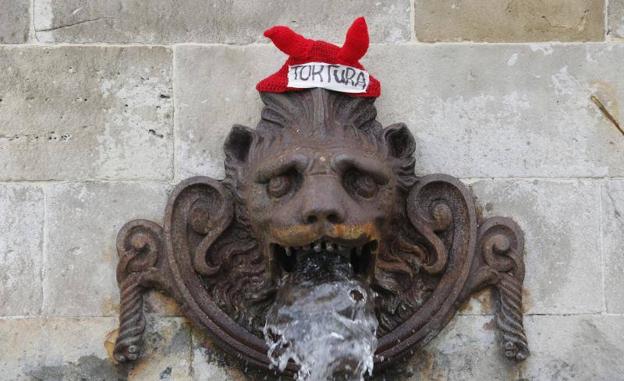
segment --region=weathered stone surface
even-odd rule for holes
[[[607,33],[609,37],[616,38],[624,38],[624,0],[608,0],[608,26]]]
[[[108,359],[104,344],[105,336],[116,326],[116,320],[112,318],[97,318],[81,319],[63,318],[45,319],[28,319],[0,320],[0,366],[2,370],[2,379],[11,380],[124,380],[126,371],[117,367]]]
[[[605,257],[605,290],[606,306],[607,312],[623,314],[624,310],[624,225],[624,181],[620,180],[611,180],[604,184],[602,192],[603,207],[602,234],[603,250]]]
[[[191,358],[192,360],[190,326],[184,318],[157,318],[151,315],[147,320],[146,334],[144,336],[144,348],[142,357],[130,367],[127,380],[163,380],[188,381],[192,380],[191,371]]]
[[[113,348],[117,320],[112,318],[64,318],[0,320],[0,365],[2,369],[2,379],[13,380],[180,380],[190,380],[191,342],[189,326],[183,318],[157,318],[149,315],[144,340],[144,353],[137,362],[129,366],[120,366],[113,363],[108,352]]]
[[[0,184],[0,316],[20,316],[38,314],[41,308],[42,294],[42,283],[41,278],[43,247],[44,194],[40,187],[32,185],[10,184]]]
[[[398,375],[394,379],[421,380],[568,380],[616,380],[621,378],[624,366],[621,360],[624,350],[621,338],[624,333],[624,318],[620,316],[604,316],[574,315],[572,316],[530,316],[524,319],[532,355],[525,362],[518,364],[510,362],[502,357],[495,331],[495,322],[489,317],[464,316],[456,317],[426,349],[409,360],[408,365],[398,369]]]
[[[526,319],[527,334],[532,353],[525,363],[520,364],[520,379],[533,380],[620,380],[624,371],[624,364],[621,360],[624,356],[624,344],[621,339],[624,335],[624,316],[596,316],[578,315],[576,316],[531,316]]]
[[[233,124],[238,123],[255,127],[260,115],[261,102],[255,86],[258,81],[278,70],[286,58],[278,49],[270,46],[233,47],[213,46],[207,47],[195,46],[177,46],[174,55],[176,71],[174,75],[176,107],[175,117],[176,123],[176,176],[178,180],[194,175],[206,175],[218,177],[223,175],[223,156],[222,145]]]
[[[624,176],[624,162],[621,158],[624,142],[621,134],[589,98],[595,94],[614,117],[620,118],[619,104],[624,104],[624,79],[615,68],[624,60],[624,46],[620,45],[441,45],[429,46],[403,44],[373,46],[364,65],[382,82],[383,93],[377,102],[380,121],[384,123],[406,122],[417,139],[417,172],[421,174],[442,172],[461,177],[551,177]],[[239,123],[255,126],[262,105],[254,84],[280,67],[285,56],[272,46],[235,47],[211,46],[184,46],[176,48],[176,146],[177,177],[182,178],[192,174],[222,175],[222,143],[232,124]]]
[[[503,0],[458,1],[454,0],[414,0],[416,38],[420,41],[430,42],[441,41],[476,41],[499,42],[549,41],[599,41],[604,39],[604,1],[600,0]]]
[[[43,42],[114,42],[167,43],[195,42],[246,43],[265,40],[262,36],[263,31],[269,27],[278,24],[289,25],[301,33],[312,37],[342,42],[347,28],[357,16],[366,16],[371,29],[373,41],[395,42],[410,40],[410,0],[392,0],[381,2],[361,0],[345,2],[328,1],[285,0],[268,2],[260,0],[247,1],[239,0],[231,1],[219,0],[208,3],[196,0],[166,1],[147,3],[135,0],[102,0],[86,2],[78,0],[35,0],[34,22],[37,39]]]
[[[477,181],[472,187],[484,210],[484,216],[499,215],[511,217],[521,226],[525,234],[525,259],[526,267],[524,309],[529,314],[558,314],[599,313],[603,311],[602,265],[600,237],[600,188],[596,181],[573,180],[563,181],[495,180],[497,181]]]
[[[123,224],[132,219],[141,218],[161,222],[168,186],[158,183],[61,183],[47,186],[46,216],[47,220],[46,249],[43,310],[46,315],[69,316],[117,316],[119,306],[119,292],[115,277],[115,271],[118,259],[115,246],[117,233]]]
[[[165,48],[155,47],[68,47],[48,48],[40,47],[0,47],[0,173],[0,180],[101,179],[168,179],[172,173],[172,114],[171,51]]]
[[[25,43],[28,39],[30,24],[30,15],[29,11],[30,7],[30,1],[26,0],[0,0],[0,44]]]
[[[580,315],[565,316],[527,316],[525,323],[532,354],[526,362],[517,364],[510,362],[502,357],[494,319],[487,316],[457,316],[449,324],[430,344],[403,363],[386,371],[374,380],[392,379],[411,380],[465,380],[469,379],[492,380],[584,380],[589,379],[618,380],[624,369],[621,359],[624,354],[624,347],[620,339],[624,333],[624,318],[620,316]],[[242,380],[246,377],[230,363],[208,342],[200,335],[194,334],[193,377],[197,380]]]
[[[386,373],[386,379],[415,380],[514,380],[518,379],[518,369],[513,363],[505,361],[500,352],[500,346],[496,334],[495,323],[492,317],[480,316],[456,316],[438,336],[422,350],[410,358],[405,365],[396,367]]]
[[[624,148],[624,137],[589,98],[594,94],[617,120],[621,120],[620,104],[624,104],[624,78],[616,69],[624,59],[624,46],[615,44],[565,45],[536,44],[532,45],[442,45],[428,46],[396,45],[374,46],[364,65],[381,81],[383,93],[378,102],[379,119],[386,124],[399,121],[406,122],[416,136],[417,150],[416,168],[419,173],[443,172],[462,177],[553,177],[624,176],[624,163],[621,153]]]

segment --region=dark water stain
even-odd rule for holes
[[[171,367],[167,367],[164,371],[160,373],[159,378],[161,380],[171,380],[172,369]]]
[[[56,366],[46,366],[30,371],[29,374],[32,380],[49,381],[125,381],[128,379],[128,368],[121,366],[116,366],[106,359],[102,359],[92,355],[80,357],[78,361]]]

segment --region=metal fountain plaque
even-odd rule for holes
[[[193,177],[180,183],[170,196],[162,224],[145,220],[129,221],[119,232],[117,246],[119,257],[117,277],[121,291],[120,328],[113,355],[120,362],[136,360],[141,354],[141,340],[145,327],[143,300],[145,293],[154,288],[177,299],[184,314],[200,329],[209,334],[222,349],[262,368],[271,365],[262,331],[268,309],[273,305],[283,277],[295,270],[298,258],[320,251],[338,256],[353,268],[354,275],[374,292],[374,312],[378,321],[375,371],[406,355],[416,352],[439,333],[473,292],[492,286],[496,296],[496,315],[503,354],[511,360],[524,360],[529,354],[522,321],[523,233],[509,217],[481,218],[470,190],[456,178],[438,173],[419,177],[414,174],[415,140],[406,126],[398,123],[384,128],[376,119],[375,98],[363,98],[318,88],[286,93],[261,93],[264,109],[256,129],[235,125],[224,143],[226,178]],[[296,365],[290,364],[288,371],[296,371]]]

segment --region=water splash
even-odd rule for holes
[[[290,360],[299,365],[298,380],[315,381],[338,380],[352,381],[363,380],[366,373],[372,374],[374,353],[377,345],[376,332],[378,323],[374,313],[372,293],[366,284],[354,278],[350,264],[342,262],[341,258],[321,253],[297,259],[297,269],[284,278],[274,304],[268,312],[264,331],[265,339],[269,347],[268,355],[274,366],[283,371]]]

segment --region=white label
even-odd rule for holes
[[[348,66],[333,64],[312,62],[304,64],[289,66],[288,77],[288,87],[293,88],[314,88],[318,87],[341,92],[350,93],[365,93],[369,85],[369,75],[366,71]]]

